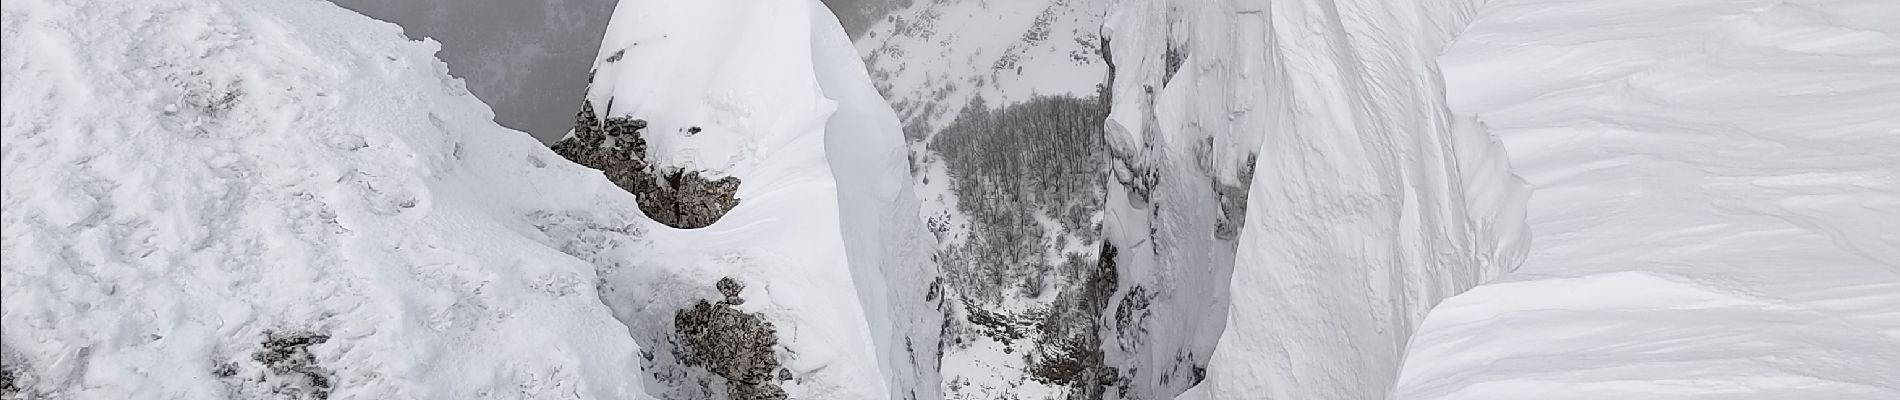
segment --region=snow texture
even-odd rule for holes
[[[605,222],[571,235],[568,249],[602,266],[606,302],[651,351],[647,365],[654,394],[663,398],[723,398],[722,379],[710,377],[692,360],[677,357],[675,314],[702,300],[722,300],[713,282],[731,277],[744,287],[736,308],[774,325],[783,389],[793,399],[935,398],[934,359],[915,352],[934,350],[940,317],[921,295],[936,274],[927,254],[935,245],[924,229],[907,175],[905,150],[896,116],[877,95],[836,19],[817,1],[772,2],[730,1],[625,1],[618,6],[598,57],[588,100],[601,117],[646,120],[647,163],[739,179],[738,205],[707,227],[677,230],[631,214],[559,216]]]
[[[1591,1],[1507,0],[1490,5],[1442,59],[1454,111],[1477,116],[1502,137],[1519,172],[1537,187],[1527,210],[1536,241],[1520,271],[1447,301],[1431,313],[1414,339],[1396,397],[1406,399],[1900,399],[1900,116],[1900,3],[1881,0],[1707,1]]]
[[[1149,308],[1164,331],[1150,337],[1174,342],[1133,354],[1133,366],[1165,368],[1168,357],[1210,357],[1204,381],[1181,396],[1187,399],[1368,399],[1385,397],[1396,377],[1407,338],[1432,305],[1516,265],[1526,240],[1521,207],[1526,188],[1508,170],[1502,150],[1480,125],[1448,113],[1433,58],[1474,10],[1466,1],[1399,2],[1342,0],[1338,1],[1199,1],[1119,3],[1106,24],[1114,65],[1114,110],[1109,119],[1109,142],[1118,154],[1110,195],[1110,239],[1156,246],[1151,251],[1132,244],[1123,255],[1154,254],[1150,259],[1123,257],[1124,275],[1155,281]],[[1229,281],[1220,261],[1199,261],[1219,245],[1220,189],[1250,175]],[[1134,377],[1153,399],[1182,389],[1177,380],[1201,378],[1196,370]],[[1189,166],[1205,170],[1197,195],[1177,182]],[[1144,169],[1162,178],[1146,200],[1141,197]]]
[[[326,2],[299,0],[153,0],[149,1],[9,0],[0,7],[0,70],[4,70],[4,185],[0,185],[5,368],[25,398],[118,399],[274,398],[279,399],[640,398],[639,349],[594,293],[595,267],[551,248],[527,216],[593,207],[598,199],[618,193],[596,173],[563,161],[529,136],[493,124],[492,113],[435,59],[436,43],[407,41],[395,25],[370,20]]]

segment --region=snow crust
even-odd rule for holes
[[[588,207],[617,191],[596,173],[564,161],[527,135],[495,125],[492,113],[435,59],[436,43],[406,41],[397,26],[370,20],[325,2],[294,0],[153,0],[149,1],[9,0],[0,7],[0,71],[4,71],[4,185],[0,185],[5,363],[25,396],[80,399],[320,398],[327,385],[328,399],[550,398],[642,398],[637,346],[596,295],[594,266],[551,248],[529,216]],[[327,336],[306,349],[312,363],[283,369],[266,363],[261,343],[272,333]]]
[[[1390,390],[1409,334],[1433,304],[1516,265],[1525,243],[1521,204],[1526,188],[1508,170],[1503,151],[1479,124],[1449,114],[1433,58],[1474,10],[1468,1],[1385,2],[1348,0],[1307,2],[1227,1],[1118,2],[1106,25],[1114,60],[1114,110],[1109,119],[1109,141],[1118,154],[1117,174],[1156,170],[1162,183],[1148,203],[1125,196],[1128,178],[1110,186],[1109,236],[1132,247],[1123,251],[1124,280],[1154,282],[1153,326],[1169,330],[1152,340],[1175,341],[1133,355],[1132,365],[1165,368],[1171,357],[1208,357],[1207,370],[1136,376],[1150,397],[1181,390],[1181,381],[1200,382],[1181,399],[1380,398]],[[1218,238],[1208,234],[1219,224],[1219,187],[1245,182],[1245,214],[1229,265],[1220,258]],[[1170,78],[1169,50],[1186,57]],[[1150,204],[1188,203],[1159,213]],[[1198,175],[1204,181],[1173,184]]]
[[[1414,339],[1396,397],[1407,399],[1900,399],[1900,201],[1900,23],[1900,3],[1876,0],[1794,1],[1592,1],[1509,0],[1490,5],[1442,59],[1455,112],[1481,117],[1503,140],[1518,171],[1538,188],[1529,205],[1529,223],[1537,239],[1520,271],[1448,300],[1430,314]]]

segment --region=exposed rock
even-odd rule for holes
[[[1175,44],[1171,43],[1165,48],[1164,55],[1164,65],[1163,84],[1164,86],[1172,84],[1173,78],[1181,67],[1183,66],[1187,57],[1186,52]]]
[[[744,301],[737,296],[744,287],[733,278],[723,278],[715,286],[727,297],[716,304],[702,300],[691,308],[682,310],[675,317],[675,327],[681,340],[678,358],[688,366],[702,367],[725,379],[729,398],[733,400],[781,400],[789,398],[777,381],[789,378],[790,372],[781,369],[775,357],[776,333],[772,324],[756,314],[748,314],[733,307]]]
[[[1068,400],[1096,400],[1104,398],[1106,388],[1120,381],[1119,373],[1106,365],[1102,339],[1103,317],[1119,285],[1115,259],[1119,255],[1116,247],[1104,241],[1101,246],[1100,257],[1077,288],[1059,295],[1048,318],[1042,322],[1043,341],[1037,351],[1040,356],[1029,368],[1032,378],[1048,384],[1063,385],[1073,388],[1068,394]]]
[[[1246,211],[1248,195],[1252,183],[1253,169],[1257,161],[1257,155],[1249,154],[1245,162],[1239,167],[1237,184],[1225,184],[1216,179],[1213,183],[1215,191],[1218,197],[1220,212],[1217,216],[1214,235],[1217,239],[1229,241],[1236,240],[1240,230],[1245,224]]]
[[[309,351],[309,347],[327,342],[330,335],[317,333],[282,333],[267,331],[265,340],[261,344],[262,348],[252,354],[252,359],[261,364],[271,373],[264,381],[272,383],[273,391],[279,398],[303,400],[323,400],[328,398],[332,390],[331,373],[320,366],[315,356]]]
[[[0,399],[8,400],[25,398],[17,381],[17,377],[12,365],[8,365],[0,364]]]
[[[639,207],[649,218],[671,227],[689,229],[706,227],[715,222],[739,202],[736,194],[740,181],[734,177],[710,179],[697,171],[654,166],[648,163],[646,141],[642,136],[648,124],[645,120],[622,117],[614,117],[600,120],[590,102],[584,101],[582,109],[577,115],[573,134],[551,146],[555,152],[576,163],[602,171],[611,182],[635,195]]]

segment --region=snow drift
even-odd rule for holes
[[[595,266],[556,251],[529,216],[595,208],[598,201],[625,199],[594,172],[562,160],[527,135],[496,126],[488,108],[467,93],[434,57],[436,43],[406,41],[397,26],[370,20],[325,2],[298,0],[160,0],[148,1],[20,0],[0,7],[0,67],[4,72],[4,154],[3,215],[4,368],[19,396],[82,399],[177,398],[396,399],[469,398],[640,398],[638,347],[595,294]]]

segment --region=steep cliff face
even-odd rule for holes
[[[1142,398],[1164,398],[1201,380],[1185,398],[1382,398],[1392,385],[1408,336],[1432,305],[1518,264],[1525,241],[1521,208],[1526,188],[1509,173],[1500,148],[1480,126],[1448,113],[1434,57],[1473,11],[1472,1],[1433,1],[1401,4],[1375,1],[1274,2],[1264,1],[1121,2],[1106,24],[1115,62],[1114,109],[1107,126],[1116,176],[1109,184],[1109,240],[1123,247],[1124,291],[1117,294],[1115,316],[1135,316],[1111,334],[1110,357],[1133,388]]]
[[[641,343],[650,343],[645,365],[654,395],[669,399],[821,399],[936,398],[935,354],[940,323],[939,299],[923,295],[938,275],[928,257],[933,242],[924,229],[909,180],[897,117],[877,95],[837,21],[817,1],[763,3],[736,0],[695,2],[631,1],[620,3],[599,53],[588,94],[573,132],[554,146],[562,155],[600,170],[634,197],[641,214],[556,216],[540,226],[561,232],[573,254],[595,262],[603,271],[603,298]],[[575,230],[573,220],[600,221]]]

